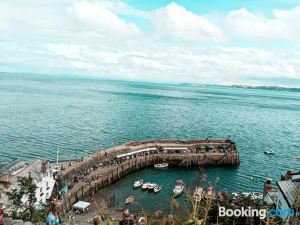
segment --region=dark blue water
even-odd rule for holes
[[[40,76],[27,74],[19,75],[0,73],[0,149],[1,161],[7,161],[16,157],[27,161],[38,158],[55,159],[57,148],[60,152],[60,159],[76,158],[101,149],[133,140],[154,139],[202,139],[208,137],[231,137],[236,143],[241,156],[241,164],[238,168],[229,170],[217,169],[207,169],[207,174],[217,175],[221,178],[220,185],[226,188],[232,187],[237,190],[260,189],[263,179],[268,176],[276,180],[285,169],[299,170],[300,162],[296,158],[300,156],[300,93],[287,91],[248,89],[228,87],[196,85],[174,85],[90,79],[72,77]],[[271,149],[277,152],[272,156],[265,156],[262,151]],[[187,170],[180,176],[186,175],[186,180],[196,172]],[[260,178],[259,184],[253,183],[251,179],[254,175]],[[173,175],[171,179],[176,180],[176,170]],[[138,175],[131,175],[133,180]]]

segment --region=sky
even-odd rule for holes
[[[213,84],[228,85],[236,84],[247,85],[272,85],[294,87],[300,87],[300,0],[181,0],[175,1],[161,0],[17,0],[0,0],[0,72],[8,72],[64,75],[69,74],[117,79],[160,82]]]

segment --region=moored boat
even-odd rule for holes
[[[252,193],[253,199],[258,200],[262,200],[263,198],[263,193],[259,192],[254,192]]]
[[[143,190],[147,190],[150,183],[148,182],[144,183],[143,182],[142,189]]]
[[[158,185],[158,183],[154,188],[154,192],[156,193],[160,192],[161,188],[162,190],[162,185]]]
[[[268,150],[264,152],[264,154],[271,155],[273,155],[275,152],[272,150]]]
[[[125,204],[130,204],[134,202],[135,198],[135,197],[131,195],[132,196],[130,196],[125,200]]]
[[[165,159],[161,159],[163,160],[159,160],[162,162],[157,162],[154,164],[154,168],[160,169],[164,168],[168,168],[168,164],[169,165],[167,161]]]
[[[134,188],[138,188],[142,186],[143,184],[143,180],[137,180],[139,181],[135,181],[133,185]]]
[[[240,197],[248,197],[255,200],[259,200],[263,199],[263,193],[259,192],[245,192],[239,193],[233,192],[232,195],[233,198],[236,199]]]
[[[155,187],[157,184],[153,183],[149,183],[148,187],[148,191],[153,191]]]
[[[168,164],[169,163],[166,162],[162,163],[154,164],[154,168],[160,169],[164,168],[168,168]]]
[[[184,188],[184,184],[183,180],[179,179],[181,180],[177,180],[177,185],[174,187],[173,192],[174,197],[176,197],[180,196],[183,192]]]
[[[179,196],[183,193],[184,187],[184,185],[176,185],[173,190],[174,197],[178,197]]]

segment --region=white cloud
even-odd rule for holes
[[[39,46],[4,46],[0,45],[0,52],[8,57],[0,57],[2,63],[23,65],[30,66],[36,69],[32,72],[47,73],[57,73],[57,71],[64,74],[97,74],[101,76],[112,77],[124,79],[170,82],[189,82],[215,84],[252,84],[256,85],[277,84],[281,82],[286,81],[295,86],[300,85],[300,53],[260,50],[262,49],[218,47],[172,46],[166,46],[159,43],[148,40],[139,45],[131,45],[125,42],[122,47],[102,46],[76,46],[65,44],[57,44],[57,46],[45,46],[43,51]]]
[[[157,10],[152,17],[153,24],[155,28],[159,35],[186,40],[197,41],[209,40],[216,41],[223,41],[225,38],[221,30],[216,26],[209,21],[204,17],[194,14],[183,7],[173,2],[165,7]]]
[[[233,37],[236,38],[241,38],[241,37],[254,40],[284,40],[296,42],[299,42],[300,32],[300,6],[299,6],[289,10],[273,10],[273,18],[268,18],[259,12],[251,12],[244,8],[243,8],[229,12],[227,16],[226,26],[229,27],[229,31],[234,32]]]
[[[112,36],[125,37],[132,36],[136,35],[140,33],[139,28],[135,24],[126,22],[118,16],[108,9],[104,7],[99,3],[93,3],[86,1],[81,1],[74,4],[68,11],[86,26],[95,31],[99,32],[104,36]]]
[[[142,18],[147,19],[149,19],[151,13],[146,11],[140,10],[131,6],[120,0],[108,0],[110,1],[105,0],[101,0],[101,5],[119,15],[125,15]]]
[[[9,41],[13,40],[22,41],[60,42],[66,41],[79,42],[96,42],[102,40],[114,38],[119,39],[131,37],[140,34],[139,28],[131,22],[127,22],[111,10],[114,4],[121,5],[117,2],[111,2],[108,7],[107,1],[90,1],[64,0],[60,1],[56,0],[50,1],[29,0],[27,1],[23,0],[9,1],[0,1],[0,40],[4,40]],[[129,8],[126,12],[126,4],[123,5],[124,13],[135,13],[133,9]],[[120,11],[122,6],[117,6],[114,11]]]
[[[300,40],[299,33],[299,6],[289,10],[274,10],[272,19],[260,13],[253,13],[246,9],[234,10],[225,15],[218,13],[221,19],[212,18],[212,15],[200,15],[190,12],[180,5],[173,3],[152,12],[144,12],[126,4],[119,0],[80,0],[17,0],[13,1],[3,0],[0,4],[0,71],[9,71],[45,73],[78,74],[86,75],[90,74],[125,79],[146,80],[168,82],[189,82],[217,84],[267,84],[282,83],[300,86],[300,54],[297,47],[288,49],[280,45],[279,40],[287,40],[291,46]],[[262,40],[272,40],[279,44],[276,49],[267,48],[263,49],[247,47],[250,42],[244,39],[256,40],[260,45]],[[152,22],[156,30],[143,30],[132,22],[141,17]],[[236,47],[235,40],[243,42],[243,47]],[[157,38],[156,34],[168,38]],[[130,22],[128,18],[135,18]]]

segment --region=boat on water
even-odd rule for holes
[[[160,192],[161,188],[162,190],[162,185],[158,185],[158,183],[154,188],[154,192],[156,193]]]
[[[154,168],[160,169],[167,168],[168,168],[168,164],[169,163],[166,162],[162,163],[154,164]]]
[[[153,183],[149,183],[148,186],[148,191],[153,191],[154,189],[157,185],[158,184]]]
[[[252,192],[252,195],[255,200],[262,200],[263,198],[263,193],[259,192]]]
[[[259,192],[245,192],[239,193],[233,192],[232,194],[233,198],[238,198],[239,196],[246,197],[250,197],[251,199],[258,200],[262,200],[263,198],[263,193]]]
[[[174,197],[178,197],[179,196],[183,193],[184,187],[184,185],[176,185],[173,190]]]
[[[269,155],[273,155],[275,152],[272,150],[266,150],[264,153],[264,154]]]
[[[142,186],[143,184],[143,180],[137,180],[139,181],[135,181],[133,185],[134,188],[138,188]]]
[[[199,202],[199,200],[200,202],[203,196],[203,188],[197,186],[195,189],[193,196],[194,200]]]
[[[154,168],[160,169],[164,168],[168,168],[168,164],[169,165],[167,161],[165,159],[161,159],[163,160],[159,160],[162,162],[158,162],[154,164]]]
[[[142,188],[142,190],[147,190],[149,186],[151,183],[147,182],[145,183],[143,183]]]
[[[184,187],[184,183],[183,180],[179,179],[181,180],[177,180],[177,185],[174,187],[173,192],[174,197],[176,197],[180,196],[183,192],[185,185]]]
[[[131,195],[132,196],[130,196],[125,200],[125,204],[132,204],[134,202],[135,198],[135,197]]]

